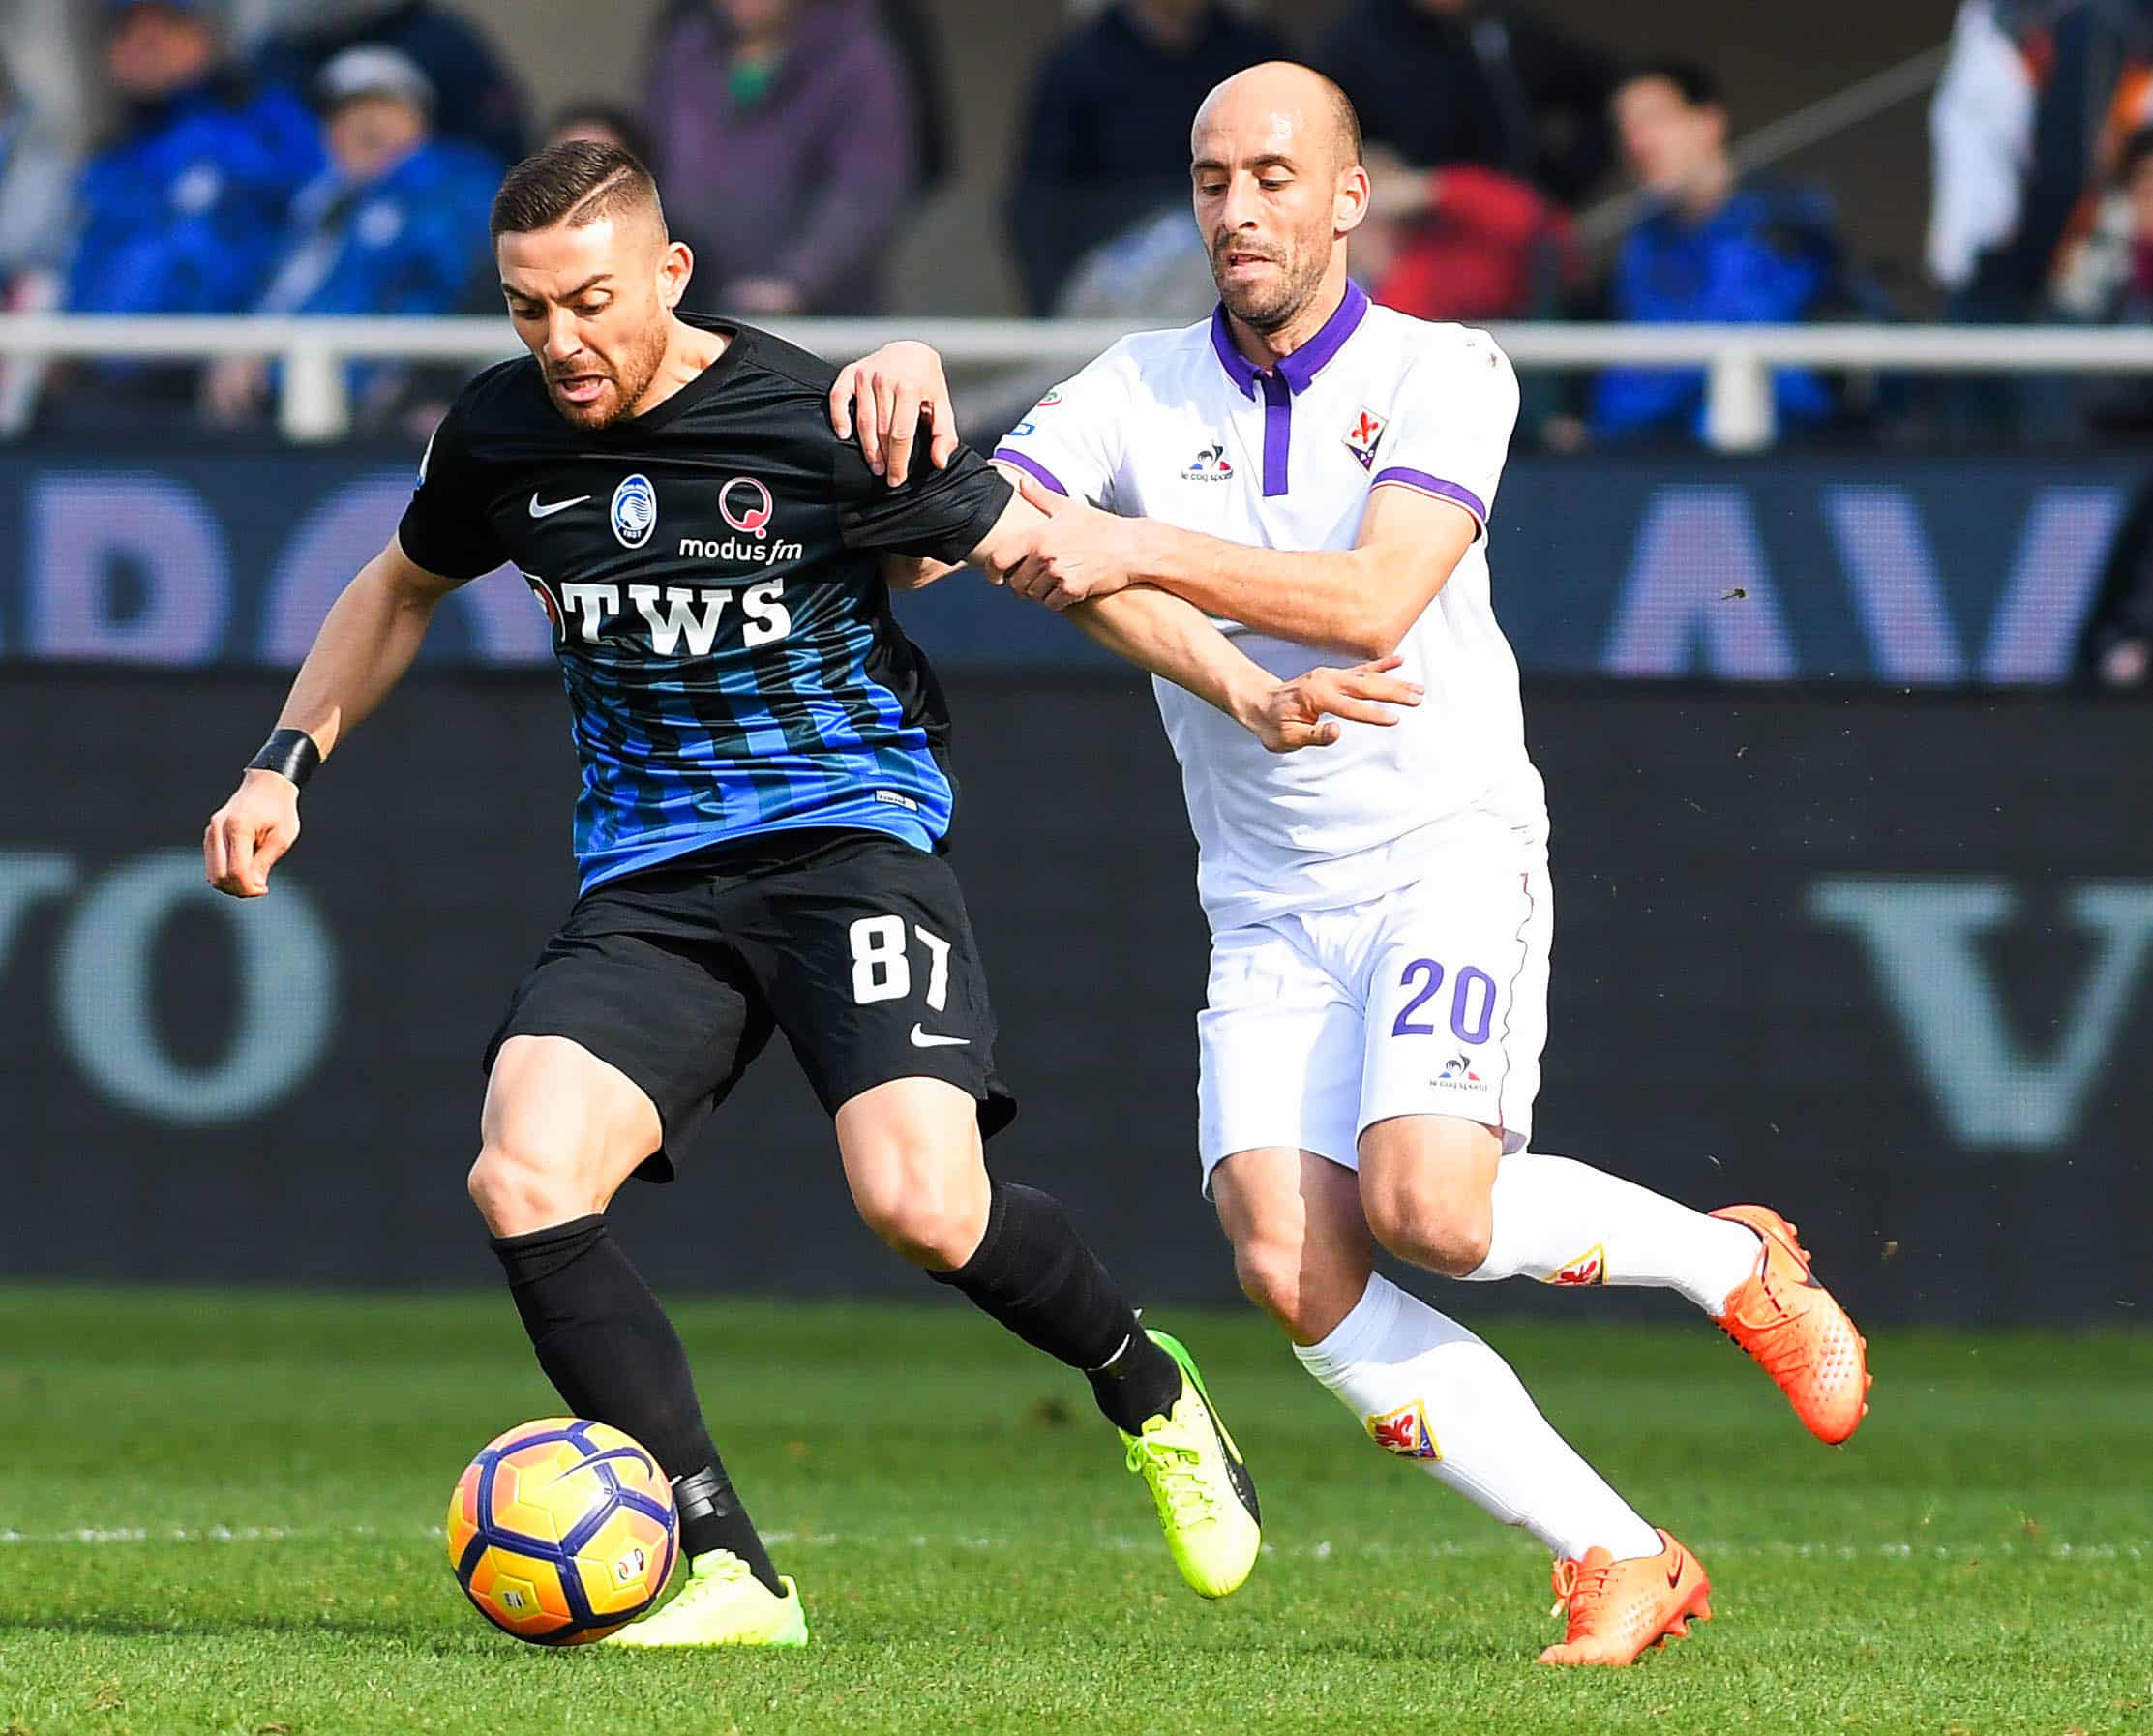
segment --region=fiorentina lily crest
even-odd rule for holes
[[[1366,1429],[1377,1445],[1397,1455],[1424,1459],[1440,1459],[1443,1455],[1428,1426],[1423,1401],[1417,1400],[1404,1407],[1365,1418]]]
[[[1596,1245],[1553,1272],[1545,1282],[1559,1286],[1594,1286],[1605,1284],[1606,1265],[1603,1244]]]
[[[1364,469],[1372,468],[1373,457],[1387,426],[1385,419],[1362,406],[1344,435],[1345,444]]]

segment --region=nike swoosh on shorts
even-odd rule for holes
[[[924,1048],[946,1046],[967,1046],[971,1040],[963,1037],[929,1033],[916,1022],[910,1032],[910,1039],[913,1046]]]

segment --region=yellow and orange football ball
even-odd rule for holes
[[[624,1432],[595,1422],[556,1417],[526,1422],[493,1439],[474,1458],[455,1486],[446,1525],[449,1565],[469,1601],[493,1624],[518,1638],[539,1645],[575,1645],[599,1639],[643,1613],[662,1595],[677,1556],[677,1517],[669,1480],[651,1455]]]

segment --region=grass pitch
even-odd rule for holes
[[[367,1732],[2153,1732],[2151,1337],[1874,1335],[1875,1413],[1845,1451],[1811,1443],[1762,1376],[1698,1321],[1649,1332],[1590,1325],[1490,1328],[1551,1416],[1642,1509],[1703,1556],[1719,1618],[1629,1672],[1550,1672],[1531,1661],[1551,1635],[1544,1556],[1404,1464],[1385,1461],[1252,1316],[1159,1315],[1189,1339],[1261,1482],[1271,1551],[1242,1594],[1208,1606],[1180,1588],[1144,1499],[1080,1385],[959,1308],[703,1303],[678,1309],[721,1445],[782,1566],[801,1581],[816,1637],[804,1653],[644,1656],[527,1649],[485,1627],[452,1585],[437,1527],[464,1458],[501,1426],[556,1409],[501,1297],[394,1300],[194,1292],[0,1291],[0,1732],[308,1736]]]

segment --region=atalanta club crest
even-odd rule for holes
[[[653,533],[657,520],[657,504],[654,488],[645,476],[636,473],[624,479],[613,494],[611,504],[611,521],[616,538],[624,548],[635,549],[643,547]]]

